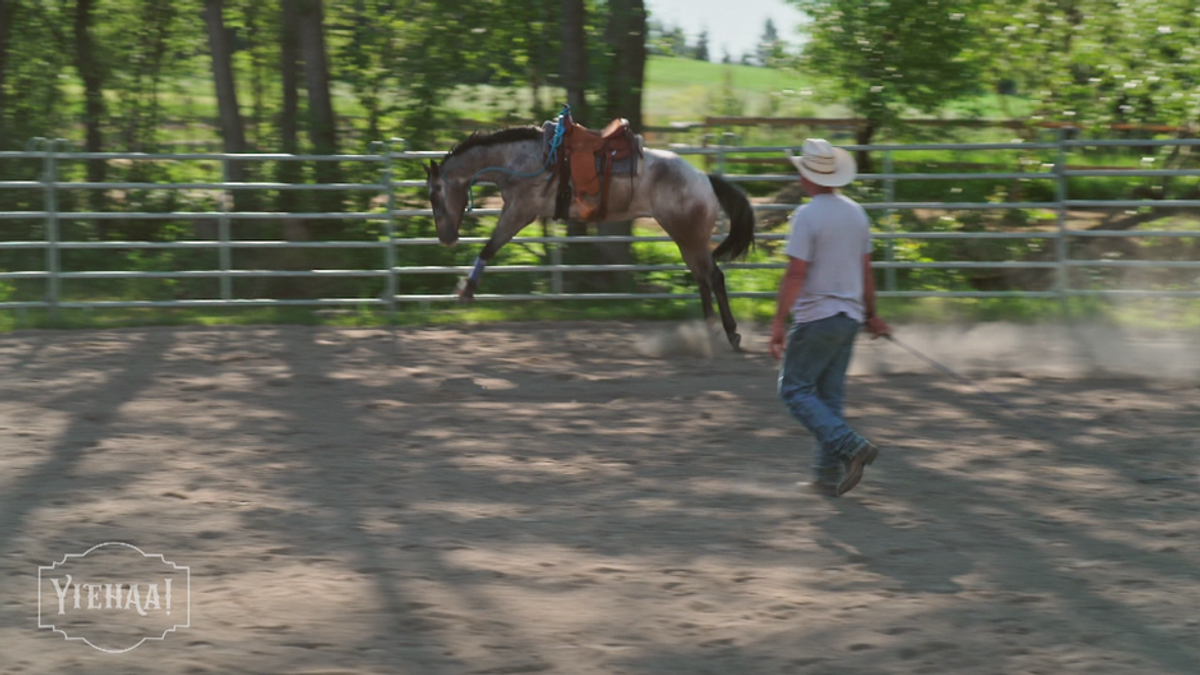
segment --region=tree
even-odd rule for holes
[[[760,39],[756,49],[757,58],[760,65],[767,66],[773,66],[781,62],[784,54],[784,43],[780,38],[772,19],[768,18],[765,23],[764,32]]]
[[[864,121],[856,131],[857,144],[869,144],[879,130],[896,125],[910,109],[928,113],[978,90],[986,56],[983,28],[973,21],[985,4],[982,0],[878,0],[866,3],[855,0],[790,0],[812,19],[806,26],[809,37],[801,56],[800,67],[822,81],[826,99],[847,104]],[[869,171],[871,167],[869,155],[859,153],[860,170]]]
[[[585,40],[586,13],[583,0],[564,0],[562,28],[562,77],[573,119],[585,124],[588,119],[586,92],[588,88],[587,47]],[[570,264],[582,264],[591,262],[594,249],[586,244],[567,245],[563,253],[564,261]],[[567,221],[567,236],[585,236],[589,233],[585,222]],[[571,275],[567,280],[568,290],[577,290],[583,279],[573,278],[579,275]]]
[[[985,14],[987,33],[993,39],[990,77],[1025,93],[1032,106],[1032,115],[1041,119],[1086,125],[1118,122],[1186,125],[1200,120],[1200,109],[1196,105],[1200,75],[1200,49],[1196,45],[1200,25],[1193,2],[1137,0],[1115,3],[1098,0],[1075,0],[1069,3],[1040,0],[1022,0],[995,6]]]
[[[224,152],[241,154],[246,151],[243,122],[238,101],[232,63],[232,44],[224,24],[224,0],[204,0],[204,15],[210,49],[213,78],[218,104],[219,120]],[[243,181],[244,173],[240,162],[231,162],[229,166],[230,180]]]
[[[6,115],[5,100],[6,87],[5,89],[6,63],[9,50],[9,36],[16,16],[17,4],[16,0],[0,0],[0,139],[3,139],[5,115]]]
[[[610,49],[606,54],[607,59],[606,114],[607,119],[622,117],[629,119],[634,132],[640,133],[642,129],[642,96],[647,55],[646,44],[646,11],[643,0],[611,0],[606,36],[606,41]]]
[[[116,95],[112,105],[114,136],[122,147],[136,151],[158,151],[157,140],[161,125],[160,89],[173,73],[172,66],[178,61],[177,54],[186,47],[178,28],[182,2],[163,3],[152,0],[125,0],[126,6],[133,14],[126,23],[127,30],[113,34],[111,22],[102,22],[100,39],[109,55],[109,74],[105,88]],[[136,167],[131,167],[130,175],[138,180],[151,179],[142,171],[150,166],[138,162]]]
[[[277,36],[270,35],[269,5],[258,1],[245,2],[242,8],[244,27],[245,50],[250,57],[251,111],[246,127],[248,132],[247,143],[252,147],[262,147],[264,139],[264,121],[266,117],[267,80],[270,75],[269,61],[274,49],[272,38]]]
[[[548,84],[555,67],[554,61],[561,48],[554,31],[549,29],[558,23],[562,7],[556,0],[538,0],[534,2],[523,3],[525,7],[535,10],[532,20],[524,23],[525,30],[524,43],[528,52],[527,69],[529,85],[531,89],[532,111],[536,117],[550,111],[542,107],[540,93],[541,89]],[[551,104],[550,108],[557,107]]]
[[[567,98],[575,119],[582,122],[588,119],[586,92],[588,86],[587,47],[585,36],[586,14],[583,0],[564,0],[562,22],[562,73],[563,85],[567,91]]]
[[[683,57],[687,54],[688,50],[686,35],[682,28],[677,25],[664,30],[661,37],[661,41],[663,53],[668,56]]]
[[[367,114],[366,134],[368,138],[379,139],[385,136],[382,126],[395,110],[387,94],[398,88],[395,65],[399,46],[398,41],[404,33],[402,23],[393,2],[386,0],[359,0],[351,3],[334,3],[331,7],[331,38],[341,33],[343,38],[333,48],[333,58],[337,64],[340,78],[349,84]]]
[[[642,103],[646,57],[646,10],[643,0],[611,0],[605,40],[611,49],[607,54],[606,119],[613,119],[623,117],[629,119],[632,129],[640,134],[643,126]],[[607,263],[628,264],[633,262],[630,242],[597,244],[597,252]],[[633,220],[598,224],[597,231],[599,235],[628,236],[632,234]],[[618,290],[632,279],[626,274],[610,274],[606,284],[609,290]]]
[[[646,52],[651,55],[673,57],[686,57],[689,52],[686,36],[682,28],[677,25],[668,26],[655,19],[647,19]]]
[[[303,56],[305,81],[308,98],[308,131],[314,153],[322,155],[332,155],[337,153],[337,139],[336,120],[332,101],[329,70],[323,23],[323,6],[321,0],[299,0],[297,16],[300,48]],[[329,161],[316,162],[315,173],[318,183],[334,183],[339,181],[340,172],[336,163]],[[327,212],[341,211],[343,195],[335,191],[320,191],[317,200],[320,209]]]
[[[73,31],[75,67],[84,84],[84,98],[85,150],[93,154],[104,151],[103,125],[106,115],[106,107],[104,95],[103,61],[92,35],[95,19],[94,0],[77,0],[74,7],[72,26]],[[98,158],[87,161],[87,178],[89,182],[104,182],[106,175],[106,163]],[[103,211],[106,202],[103,190],[89,190],[89,201],[95,211]],[[104,220],[96,222],[96,231],[101,239],[105,238],[108,227]]]
[[[647,18],[647,43],[646,47],[649,55],[662,56],[668,55],[668,51],[665,49],[664,40],[665,27],[660,20]]]
[[[708,61],[710,57],[708,44],[709,40],[707,28],[701,32],[699,36],[693,52],[693,58],[697,60]]]
[[[298,123],[300,111],[299,94],[299,35],[297,6],[294,0],[283,0],[281,7],[280,63],[282,94],[282,109],[280,115],[280,149],[286,154],[297,154],[299,150],[299,127]],[[279,163],[277,176],[281,182],[290,183],[301,182],[302,168],[297,161],[284,161]],[[281,190],[278,199],[278,208],[284,212],[293,212],[297,205],[297,194],[290,190]]]
[[[336,121],[332,101],[329,70],[323,23],[323,3],[319,0],[299,0],[298,25],[300,46],[303,56],[305,81],[309,107],[309,136],[315,152],[319,154],[335,154],[337,150]]]

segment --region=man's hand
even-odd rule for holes
[[[769,344],[769,351],[772,357],[776,360],[780,360],[784,353],[786,345],[786,332],[783,321],[777,318],[773,323],[771,338]]]
[[[866,320],[866,329],[871,335],[873,340],[883,336],[891,336],[891,331],[890,326],[878,316],[872,316]]]
[[[786,347],[787,326],[790,322],[791,310],[797,299],[801,294],[808,269],[808,262],[799,259],[789,257],[789,265],[780,284],[777,300],[771,339],[769,345],[769,351],[773,358],[777,360],[781,359]]]

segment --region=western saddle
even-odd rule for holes
[[[559,176],[559,186],[555,217],[566,221],[572,203],[579,208],[579,216],[585,221],[601,221],[606,217],[610,182],[613,174],[633,176],[637,174],[642,155],[641,138],[633,133],[627,119],[614,120],[598,133],[574,122],[568,112],[560,120],[564,128],[556,171]]]

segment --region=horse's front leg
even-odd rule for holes
[[[469,303],[473,298],[477,290],[485,268],[495,254],[521,230],[533,221],[536,216],[536,212],[514,207],[510,208],[507,202],[503,209],[498,223],[491,237],[478,256],[468,277],[460,283],[457,290],[458,298],[461,303]]]

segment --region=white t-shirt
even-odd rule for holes
[[[817,321],[843,312],[860,323],[864,320],[862,257],[871,251],[870,222],[865,210],[853,200],[837,192],[814,196],[809,203],[797,209],[792,216],[792,227],[786,250],[787,255],[810,263],[801,293],[792,308],[793,320],[798,323]]]

